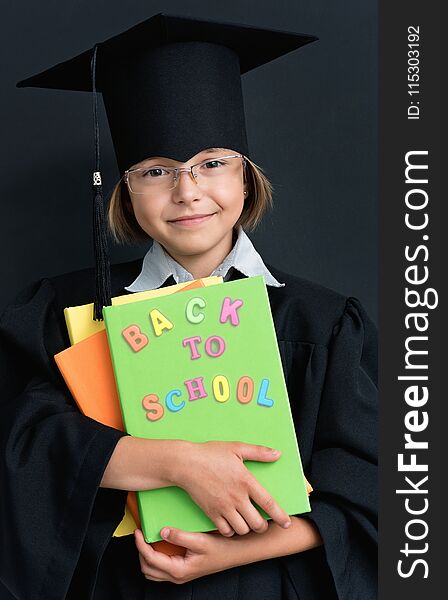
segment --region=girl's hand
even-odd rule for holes
[[[157,581],[168,581],[178,584],[182,584],[199,577],[230,568],[237,565],[234,549],[234,538],[229,539],[213,533],[201,533],[189,532],[178,529],[164,527],[162,531],[162,537],[172,543],[185,547],[187,553],[183,556],[177,555],[169,556],[156,550],[149,544],[145,542],[142,532],[137,528],[134,533],[136,546],[139,552],[139,558],[142,572],[146,579]],[[163,531],[170,531],[169,536],[164,536]]]
[[[292,523],[289,515],[283,510],[245,466],[243,460],[249,460],[269,462],[279,459],[281,452],[276,454],[268,447],[240,442],[228,442],[210,441],[201,443],[190,442],[186,444],[184,452],[171,461],[171,480],[173,485],[183,488],[212,521],[223,536],[231,536],[235,533],[243,535],[252,530],[258,533],[264,533],[268,527],[268,522],[251,502],[253,500],[280,526],[286,528]]]
[[[234,567],[268,559],[299,553],[322,545],[323,541],[315,524],[310,519],[293,516],[292,525],[288,530],[280,528],[274,523],[270,522],[268,530],[261,536],[252,532],[246,535],[227,538],[215,533],[200,533],[188,532],[170,527],[164,527],[161,531],[163,539],[186,548],[186,554],[171,556],[156,551],[151,545],[146,543],[140,530],[135,530],[135,540],[139,555],[141,569],[146,578],[157,581],[169,581],[175,583],[184,583],[199,577]],[[169,536],[163,535],[164,530],[170,530]]]

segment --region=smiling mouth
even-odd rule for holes
[[[212,214],[200,215],[196,215],[189,217],[181,218],[176,220],[168,221],[170,223],[177,225],[191,225],[204,222],[210,219],[215,213],[210,213]]]

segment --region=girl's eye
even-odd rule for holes
[[[141,172],[143,178],[144,177],[159,177],[168,174],[168,173],[165,169],[158,167],[157,168],[153,168],[145,170]]]
[[[219,160],[210,160],[212,161],[207,161],[203,166],[208,169],[211,168],[209,169],[219,168],[219,167],[224,165],[224,162]]]

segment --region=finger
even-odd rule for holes
[[[236,449],[243,461],[248,460],[267,462],[278,460],[282,454],[280,450],[261,445],[250,444],[246,443],[238,442],[236,445]]]
[[[220,516],[221,517],[214,518],[213,521],[221,534],[222,535],[226,537],[230,537],[234,535],[235,532],[228,522],[224,517]]]
[[[157,577],[151,574],[145,574],[144,572],[145,579],[159,582],[168,581],[172,581],[168,578],[163,578]]]
[[[238,507],[238,511],[249,527],[253,531],[257,533],[264,533],[268,528],[268,521],[264,518],[253,504],[248,500],[246,504],[242,507]]]
[[[149,563],[145,559],[139,551],[139,558],[141,570],[142,574],[147,578],[157,581],[166,581],[170,579],[170,576],[166,572],[161,570],[154,567]]]
[[[209,539],[203,533],[191,532],[171,527],[165,527],[160,531],[162,538],[174,544],[185,547],[193,552],[202,553],[205,551],[205,545]]]
[[[157,551],[152,548],[147,553],[147,547],[151,545],[146,543],[140,530],[135,530],[136,543],[139,551],[139,558],[143,574],[149,573],[161,581],[169,581],[177,583],[182,583],[189,570],[184,557],[177,555],[169,556]],[[188,548],[183,540],[178,544]],[[201,533],[193,535],[206,537]],[[175,530],[184,533],[190,533],[180,530]],[[165,535],[163,539],[168,539]]]
[[[157,551],[149,544],[145,541],[141,530],[136,529],[134,533],[136,546],[143,559],[145,560],[148,566],[160,569],[169,573],[172,565],[171,557],[163,553]]]
[[[254,477],[255,482],[250,485],[249,490],[250,497],[257,503],[259,507],[263,509],[277,524],[284,528],[291,526],[291,520],[288,514],[279,506],[275,500],[258,482]]]
[[[250,528],[244,519],[241,515],[237,510],[233,509],[233,510],[229,512],[224,515],[227,521],[230,523],[236,534],[243,535],[247,534],[250,530]]]

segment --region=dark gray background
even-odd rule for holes
[[[91,175],[93,164],[92,96],[87,93],[15,88],[15,82],[68,58],[160,11],[315,34],[321,40],[243,76],[248,135],[252,159],[265,169],[275,188],[275,207],[251,238],[265,260],[278,267],[360,299],[375,320],[377,314],[377,7],[373,0],[306,0],[299,2],[292,0],[261,1],[231,0],[224,2],[67,0],[2,3],[1,61],[2,83],[1,110],[3,125],[1,150],[2,190],[0,207],[1,249],[1,273],[0,310],[28,281],[93,265]],[[118,176],[105,114],[101,101],[102,169],[106,192],[110,192]],[[111,248],[112,261],[119,262],[143,255],[148,246],[118,247]]]

